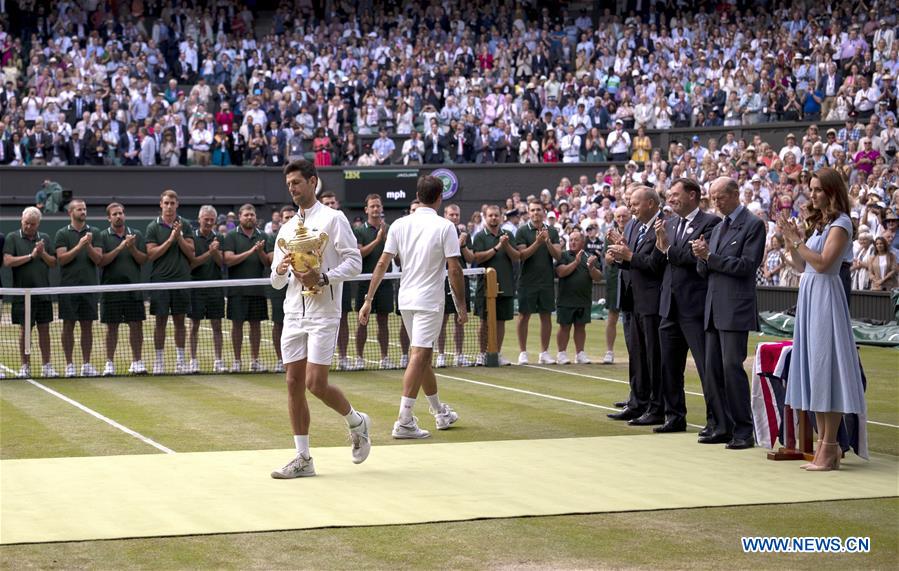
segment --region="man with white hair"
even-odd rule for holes
[[[9,233],[5,239],[3,251],[3,265],[12,269],[13,287],[22,288],[49,287],[49,269],[55,266],[57,262],[52,249],[49,236],[38,231],[41,220],[41,211],[35,207],[27,207],[22,213],[20,230]],[[43,361],[42,376],[47,377],[58,377],[57,373],[51,365],[51,351],[49,325],[53,318],[53,308],[51,299],[46,296],[34,296],[31,301],[31,311],[29,329],[36,324],[38,331],[38,339]],[[15,296],[12,302],[12,322],[20,326],[19,346],[22,365],[17,375],[21,378],[31,377],[30,354],[25,353],[25,305],[23,296]]]

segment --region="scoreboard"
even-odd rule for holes
[[[399,208],[407,208],[416,197],[417,183],[419,173],[417,169],[380,169],[364,170],[344,170],[344,187],[345,195],[344,202],[346,206],[355,207],[362,207],[366,196],[370,194],[380,194],[384,209]]]

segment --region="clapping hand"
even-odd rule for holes
[[[631,261],[633,254],[629,247],[625,244],[615,244],[608,249],[613,255],[616,261]]]
[[[615,229],[613,228],[608,231],[607,236],[607,242],[610,244],[624,244],[625,242],[622,235]]]
[[[83,235],[79,241],[79,245],[82,244],[87,246],[91,245],[92,241],[92,234],[91,232],[87,232],[84,236]]]
[[[707,260],[709,256],[710,252],[707,242],[705,241],[705,237],[701,235],[698,239],[690,242],[693,254],[698,258],[705,260]]]
[[[580,264],[583,257],[584,250],[579,250],[575,257],[575,261],[578,265]]]
[[[787,243],[791,244],[798,241],[802,241],[803,237],[803,233],[796,222],[788,217],[786,211],[783,211],[777,223],[777,226]]]
[[[176,240],[180,238],[182,233],[182,226],[180,221],[176,220],[172,225],[171,235],[175,237],[172,239]]]
[[[593,267],[595,266],[598,259],[596,255],[592,255],[588,257],[587,263],[588,267]]]
[[[663,220],[658,218],[654,224],[654,228],[656,235],[656,247],[660,250],[664,252],[669,248],[670,244],[669,245],[667,234],[664,228]]]
[[[502,234],[499,239],[499,244],[501,247],[505,247],[508,243],[509,242],[509,238],[507,234]]]
[[[218,240],[213,240],[209,245],[208,251],[218,251],[220,248],[220,244]]]
[[[32,257],[36,258],[42,255],[44,251],[44,244],[43,240],[38,240],[32,252]]]

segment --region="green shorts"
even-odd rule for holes
[[[352,312],[352,303],[353,295],[352,297],[353,282],[343,282],[342,287],[341,310],[342,314],[346,314]]]
[[[445,306],[444,313],[455,314],[457,313],[454,301],[449,289],[450,288],[448,278],[445,282],[445,290],[446,294],[445,299]],[[464,304],[467,312],[471,310],[471,293],[467,276],[463,276],[463,284],[465,295]]]
[[[227,318],[232,321],[263,321],[268,319],[268,313],[267,298],[263,296],[229,296],[227,307]]]
[[[607,310],[615,312],[619,311],[618,302],[618,280],[619,270],[617,266],[610,264],[604,272],[605,286],[605,306]]]
[[[202,288],[198,289],[191,289],[190,294],[190,304],[189,317],[193,320],[211,319],[211,320],[224,318],[225,314],[225,300],[222,288]]]
[[[46,296],[33,296],[31,306],[31,325],[49,323],[53,321],[53,305],[51,299]],[[14,300],[11,307],[12,319],[12,323],[18,325],[24,325],[25,321],[25,307],[24,300],[20,298],[18,300]]]
[[[394,311],[395,307],[394,304],[392,283],[387,282],[382,282],[377,291],[373,296],[371,314],[388,314]],[[355,308],[357,312],[363,305],[365,298],[369,291],[369,282],[359,282]]]
[[[101,301],[100,321],[103,323],[127,323],[141,321],[145,321],[145,308],[143,300],[140,296],[135,296],[129,293],[124,295],[120,294],[109,293],[103,295]]]
[[[150,292],[150,314],[156,316],[181,315],[186,314],[190,307],[190,296],[188,292],[183,290],[159,290]]]
[[[275,323],[284,323],[284,304],[286,297],[287,288],[286,287],[281,290],[273,290],[269,297],[271,304],[271,320]]]
[[[591,322],[591,307],[558,307],[556,311],[557,319],[557,323],[561,325],[582,324],[586,324]]]
[[[94,294],[61,294],[59,297],[59,318],[65,321],[92,321],[97,320],[98,316],[97,307],[97,296]]]
[[[510,296],[496,298],[496,317],[497,321],[508,321],[514,319],[514,298]],[[475,314],[481,319],[486,319],[486,297],[478,296],[475,300]]]
[[[550,313],[555,310],[555,293],[553,287],[528,288],[530,287],[519,287],[518,292],[518,305],[519,313],[533,314]]]

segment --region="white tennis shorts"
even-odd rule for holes
[[[402,319],[410,339],[410,345],[414,347],[427,348],[432,348],[439,335],[443,321],[443,313],[439,312],[419,310],[408,310],[402,309],[401,312]]]
[[[285,318],[281,339],[282,359],[285,364],[307,359],[311,363],[322,365],[331,365],[336,345],[339,325],[339,318],[322,319],[318,318]]]

